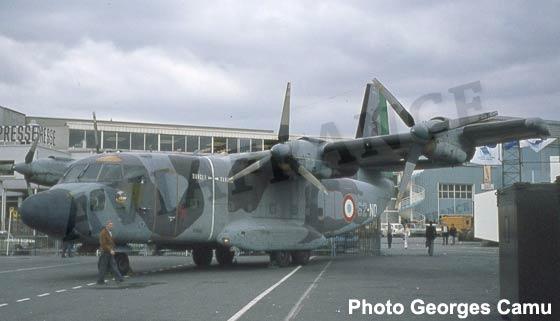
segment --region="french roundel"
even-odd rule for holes
[[[348,222],[351,222],[354,218],[356,214],[356,208],[355,203],[351,195],[347,194],[344,198],[343,203],[343,215],[344,219]]]

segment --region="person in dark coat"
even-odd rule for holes
[[[428,252],[429,256],[433,256],[434,250],[434,241],[437,235],[436,229],[431,220],[426,228],[426,247],[428,248]]]
[[[450,229],[449,234],[452,238],[452,245],[455,245],[456,242],[457,230],[454,224],[452,224]]]
[[[111,270],[115,278],[118,282],[122,282],[123,278],[119,271],[114,257],[115,253],[114,249],[115,245],[113,240],[111,231],[113,227],[112,221],[108,221],[106,225],[100,232],[99,240],[100,246],[101,255],[99,257],[98,265],[99,273],[98,277],[97,284],[105,284],[105,275],[107,270]]]
[[[392,228],[390,223],[388,223],[387,235],[388,247],[390,249],[392,245],[392,243],[393,233]]]

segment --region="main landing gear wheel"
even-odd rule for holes
[[[311,254],[311,251],[292,251],[291,254],[292,262],[297,265],[305,265],[309,262]]]
[[[126,275],[131,272],[131,270],[128,255],[125,253],[115,253],[114,257],[117,265],[117,267],[122,276]]]
[[[208,247],[197,247],[192,249],[192,257],[195,264],[199,267],[206,267],[210,265],[212,260],[213,255],[213,251],[212,248]]]
[[[217,247],[215,251],[216,259],[220,265],[225,266],[230,265],[232,264],[235,253],[233,252],[231,248],[225,247]]]
[[[290,265],[291,263],[291,255],[289,251],[275,251],[270,254],[271,261],[272,263],[277,265],[280,267],[286,267]]]

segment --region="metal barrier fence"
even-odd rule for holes
[[[354,231],[333,237],[329,238],[329,244],[322,248],[313,251],[313,255],[332,256],[348,255],[361,256],[374,256],[380,254],[381,242],[381,233],[377,221],[361,227]],[[20,233],[0,233],[0,255],[60,255],[62,251],[62,241],[37,233],[25,226],[22,226],[15,219],[12,223],[15,229],[11,231]],[[189,251],[162,249],[158,249],[153,246],[145,244],[129,244],[129,251],[131,255],[137,255],[146,256],[150,255],[171,256],[190,256]],[[97,255],[97,246],[84,246],[80,243],[74,243],[71,250],[78,255]],[[243,251],[239,251],[238,255],[247,255],[264,254]]]

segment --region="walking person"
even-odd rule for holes
[[[105,284],[105,275],[107,270],[111,270],[112,273],[117,281],[118,282],[122,282],[123,278],[119,271],[114,257],[115,253],[114,250],[115,244],[113,240],[111,231],[113,227],[113,223],[109,220],[104,228],[100,232],[99,240],[101,253],[99,258],[98,265],[99,272],[97,284]]]
[[[449,241],[449,229],[447,225],[445,224],[443,224],[442,229],[443,245],[448,245]]]
[[[437,235],[436,229],[431,220],[426,228],[426,247],[428,247],[428,252],[429,256],[433,256],[434,250],[434,241]]]
[[[452,245],[455,245],[456,242],[457,230],[454,224],[452,224],[450,230],[449,229],[449,234],[452,238]]]
[[[404,230],[403,230],[404,248],[407,249],[408,247],[408,239],[410,235],[410,229],[408,224],[405,224]]]
[[[390,250],[392,245],[393,233],[392,228],[390,223],[388,223],[387,238],[388,243],[388,247]]]
[[[69,257],[73,257],[73,251],[72,253],[73,247],[73,243],[72,241],[64,240],[62,242],[62,250],[61,257],[64,258],[67,256]]]

